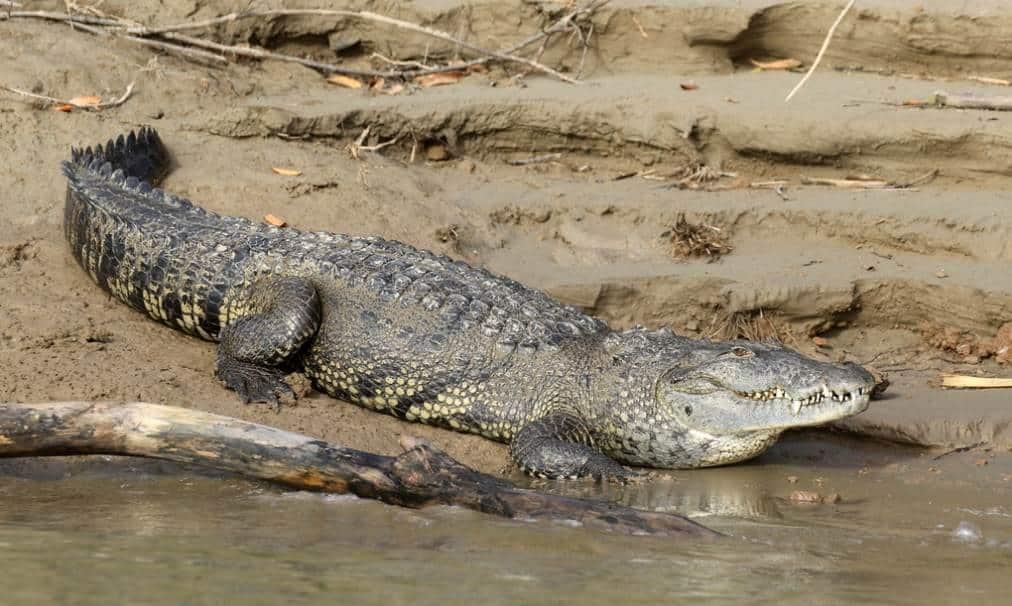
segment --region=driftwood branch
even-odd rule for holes
[[[353,494],[400,506],[418,508],[433,505],[454,505],[513,519],[572,519],[587,527],[627,534],[705,537],[720,535],[679,515],[639,510],[609,503],[559,496],[517,488],[504,480],[472,470],[432,446],[422,443],[407,444],[408,450],[396,458],[351,449],[282,430],[195,410],[145,403],[62,402],[43,404],[0,404],[0,457],[105,454],[147,457],[202,465],[303,489]]]
[[[485,49],[436,29],[368,11],[320,9],[276,9],[235,12],[209,19],[163,26],[144,26],[124,20],[89,14],[74,14],[43,11],[12,11],[0,14],[0,19],[39,19],[65,22],[76,28],[96,34],[101,31],[127,40],[198,59],[226,61],[225,56],[282,61],[301,64],[323,72],[365,77],[406,78],[452,70],[459,70],[496,60],[521,64],[566,82],[577,83],[576,79],[534,60],[515,54],[538,40],[546,40],[556,33],[577,28],[576,21],[593,13],[611,0],[592,0],[585,5],[575,8],[538,33],[520,42],[502,50]],[[228,45],[181,33],[252,18],[295,17],[301,16],[319,17],[323,16],[340,17],[376,22],[448,42],[478,55],[476,59],[452,65],[401,70],[374,70],[350,68],[335,64],[317,61],[243,45]],[[223,55],[216,55],[207,51],[217,51]]]

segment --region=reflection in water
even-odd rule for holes
[[[510,522],[451,507],[411,511],[348,497],[288,492],[231,477],[148,463],[47,472],[44,479],[0,464],[0,564],[4,574],[5,603],[217,603],[480,604],[579,604],[758,603],[998,603],[1006,597],[1008,564],[1012,561],[1012,527],[1002,515],[973,515],[980,541],[956,541],[953,533],[973,512],[1007,512],[1007,495],[982,491],[970,500],[963,486],[922,499],[923,486],[891,482],[886,490],[849,470],[822,473],[819,480],[853,498],[837,506],[798,506],[783,498],[792,487],[783,477],[804,472],[774,464],[659,475],[648,482],[622,487],[583,484],[554,486],[555,490],[616,499],[635,506],[706,516],[703,521],[731,536],[719,542],[697,543],[658,538],[612,536],[559,524]]]
[[[670,473],[652,472],[649,480],[623,486],[614,484],[602,485],[586,482],[575,485],[548,481],[531,482],[532,487],[553,491],[560,491],[589,498],[610,500],[638,508],[676,513],[692,517],[705,517],[712,516],[767,521],[776,520],[782,518],[777,499],[762,485],[747,479],[741,474],[724,470],[691,471],[677,477]]]

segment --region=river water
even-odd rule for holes
[[[729,535],[711,542],[603,534],[564,523],[518,523],[448,507],[411,511],[351,497],[289,491],[228,475],[165,463],[112,457],[0,461],[0,566],[3,582],[2,604],[483,604],[802,604],[999,604],[1012,600],[1012,456],[1007,453],[955,453],[945,456],[812,434],[791,437],[754,463],[721,469],[660,474],[636,485],[621,487],[577,483],[543,485],[553,491],[619,500],[637,506],[681,512]],[[840,495],[839,503],[815,505],[795,502],[790,495],[797,490]]]

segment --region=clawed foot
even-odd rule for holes
[[[230,359],[219,359],[215,372],[216,376],[230,389],[236,392],[244,403],[263,402],[270,404],[276,412],[280,412],[282,399],[295,401],[296,396],[292,388],[285,380],[285,374],[277,368],[257,365]]]
[[[590,477],[598,481],[605,482],[612,482],[622,484],[629,484],[639,481],[643,478],[642,474],[629,470],[609,457],[603,456],[597,457],[593,457],[584,464],[578,475],[582,477]]]

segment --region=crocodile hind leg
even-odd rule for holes
[[[285,374],[280,367],[296,355],[315,334],[320,324],[321,308],[318,294],[314,286],[305,279],[293,277],[280,277],[265,280],[254,285],[244,306],[248,313],[230,322],[220,333],[215,374],[231,389],[237,392],[244,402],[266,402],[279,406],[279,396],[295,396],[284,379]]]
[[[556,412],[531,422],[522,427],[510,444],[510,454],[524,472],[538,477],[559,478],[593,477],[597,479],[613,479],[623,481],[635,476],[617,462],[594,448],[591,435],[584,422],[574,415]]]

